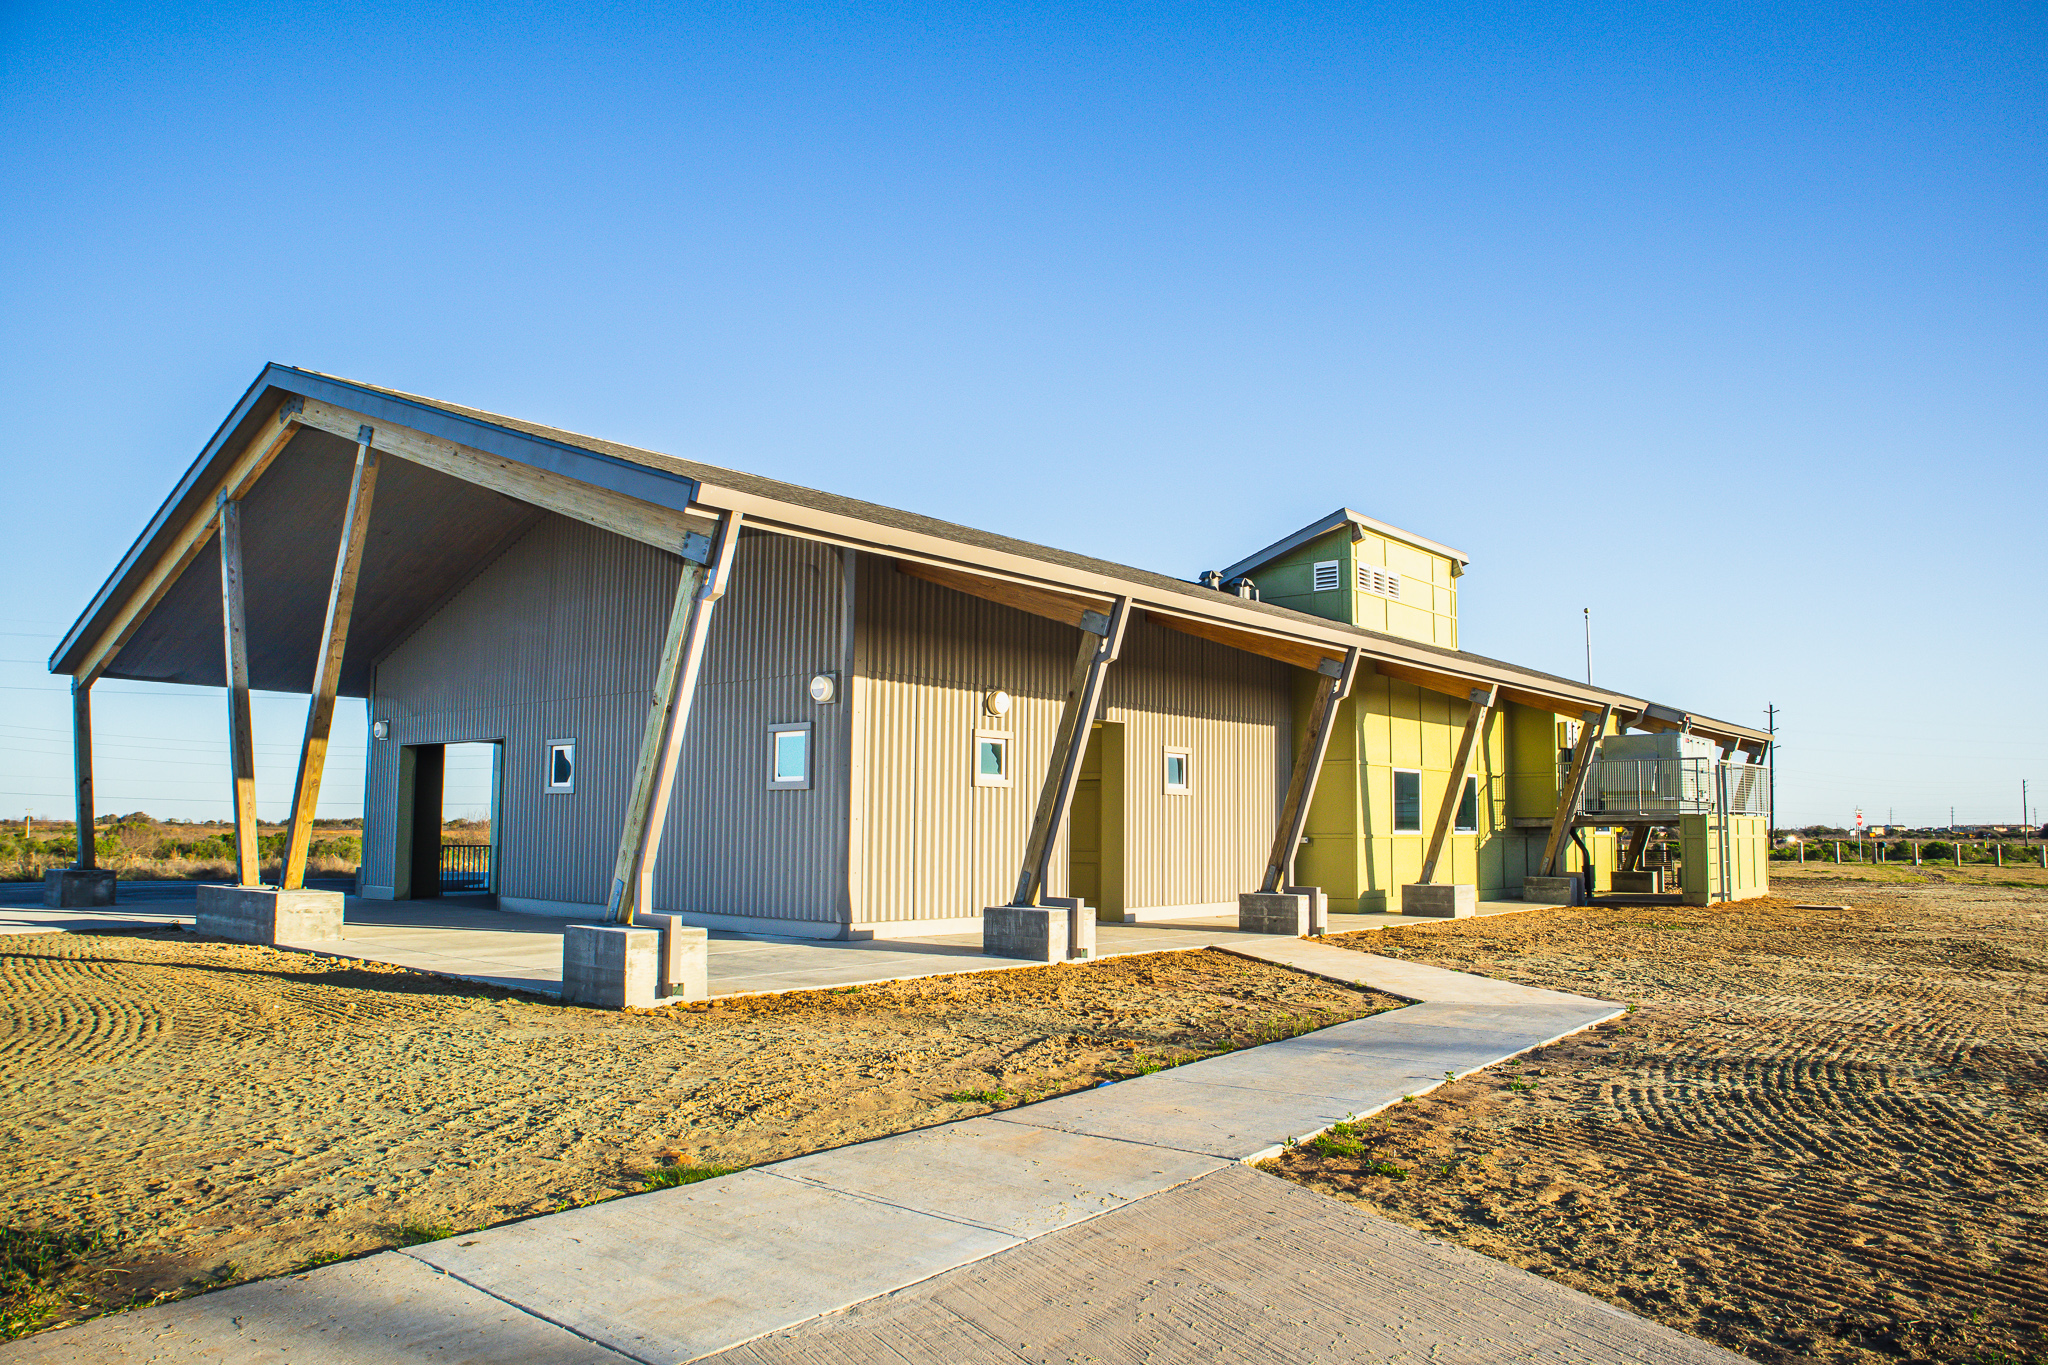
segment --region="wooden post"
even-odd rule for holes
[[[231,805],[239,885],[250,887],[260,884],[260,858],[258,840],[242,562],[239,522],[239,502],[223,492],[219,498],[219,541],[224,639],[224,658],[231,773]]]
[[[91,711],[90,706],[91,680],[74,679],[72,686],[73,703],[75,812],[77,827],[77,856],[75,864],[79,869],[93,869],[96,865],[96,825],[94,809]]]
[[[1590,768],[1591,756],[1613,708],[1609,705],[1596,712],[1589,710],[1581,714],[1581,732],[1553,820],[1541,863],[1542,875],[1555,875]],[[1589,885],[1592,872],[1588,869]]]
[[[1261,882],[1261,893],[1273,893],[1295,884],[1295,862],[1315,791],[1341,702],[1347,697],[1355,679],[1360,653],[1355,647],[1340,661],[1325,658],[1317,667],[1318,689],[1296,758],[1277,825],[1275,839]]]
[[[1497,700],[1498,687],[1474,688],[1469,695],[1470,709],[1450,774],[1450,784],[1446,791],[1423,863],[1417,884],[1431,884],[1458,807],[1461,802],[1466,773],[1475,743],[1479,738]]]
[[[1630,871],[1637,871],[1641,869],[1641,864],[1649,843],[1652,826],[1646,825],[1636,825],[1629,828],[1630,839],[1625,851],[1623,870]]]
[[[1117,597],[1108,616],[1089,611],[1081,622],[1082,637],[1062,712],[1061,721],[1029,835],[1012,905],[1031,906],[1041,905],[1053,846],[1069,811],[1108,666],[1118,657],[1129,618],[1130,598]]]
[[[715,605],[724,594],[739,536],[740,514],[722,513],[715,542],[684,549],[682,570],[654,679],[648,715],[620,839],[606,913],[607,922],[631,924],[634,915],[652,910],[652,883],[668,804]]]
[[[288,890],[302,889],[340,674],[378,471],[373,429],[366,424],[358,430],[356,459],[338,548],[293,797],[290,827],[280,886]]]

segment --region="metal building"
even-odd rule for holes
[[[501,907],[625,921],[656,910],[705,927],[826,937],[942,934],[989,924],[993,909],[1079,903],[1103,917],[1137,919],[1235,911],[1243,894],[1320,883],[1338,905],[1397,908],[1403,883],[1462,882],[1508,892],[1529,874],[1570,865],[1594,734],[1680,729],[1760,752],[1765,736],[1458,650],[1455,552],[1348,512],[1195,583],[785,484],[286,366],[259,375],[50,660],[74,680],[81,829],[92,821],[89,689],[102,676],[227,688],[242,882],[256,882],[248,688],[311,694],[282,885],[301,885],[335,696],[367,697],[371,727],[360,894],[388,899],[430,895],[438,885],[441,753],[451,743],[498,745],[489,879]],[[1588,724],[1561,783],[1556,765],[1561,721]],[[94,884],[90,838],[65,886]],[[1475,788],[1471,821],[1448,793]]]

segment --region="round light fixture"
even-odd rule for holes
[[[372,735],[378,740],[385,740],[389,738],[390,728],[388,720],[378,719],[372,723]]]
[[[826,704],[834,702],[837,696],[837,675],[832,673],[821,673],[812,677],[808,685],[808,694],[815,703]]]
[[[991,690],[984,698],[984,708],[992,716],[1006,716],[1012,708],[1012,698],[1007,692],[1000,690]]]

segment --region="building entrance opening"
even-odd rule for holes
[[[1070,816],[1069,893],[1097,910],[1102,919],[1121,923],[1125,909],[1123,820],[1124,724],[1100,722],[1094,724],[1075,791]]]
[[[395,891],[400,899],[423,899],[449,895],[494,894],[497,888],[502,745],[499,741],[440,745],[407,745],[401,750],[397,799]]]

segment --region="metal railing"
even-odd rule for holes
[[[1769,787],[1767,770],[1763,765],[1726,763],[1704,758],[1595,760],[1590,764],[1579,807],[1580,813],[1617,818],[1695,814],[1768,815]],[[1560,788],[1566,778],[1561,770]]]
[[[487,892],[493,887],[492,847],[488,845],[457,845],[443,844],[440,851],[440,884],[443,892]]]

